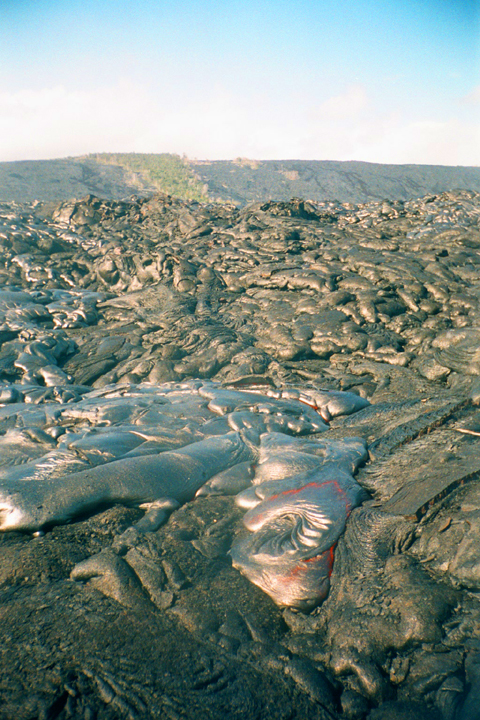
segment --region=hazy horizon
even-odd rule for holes
[[[183,153],[147,153],[131,151],[117,152],[113,150],[107,153],[101,152],[85,153],[78,155],[69,155],[54,157],[24,158],[16,160],[0,160],[0,163],[43,162],[61,160],[74,160],[83,159],[90,156],[106,154],[136,154],[140,155],[157,154],[167,154],[176,155],[188,162],[193,164],[198,163],[229,162],[233,163],[238,162],[283,162],[287,163],[304,162],[333,163],[356,163],[401,166],[421,166],[461,168],[479,168],[480,164],[463,165],[450,165],[439,163],[404,163],[400,162],[396,163],[380,163],[375,161],[355,160],[346,159],[344,160],[337,160],[329,158],[315,158],[305,159],[290,157],[269,159],[258,157],[246,157],[242,156],[230,157],[225,157],[213,159],[207,158],[190,157]]]
[[[0,161],[55,159],[105,152],[172,153],[200,160],[229,160],[241,157],[262,160],[362,161],[371,163],[464,166],[480,166],[480,127],[479,26],[480,4],[477,0],[356,0],[297,0],[232,0],[185,0],[174,5],[147,0],[3,0],[0,11]]]

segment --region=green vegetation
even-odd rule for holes
[[[119,166],[135,174],[137,180],[141,186],[151,186],[160,191],[184,199],[202,202],[208,202],[207,188],[196,176],[190,166],[180,156],[173,154],[111,153],[99,153],[87,156],[101,164],[107,164]]]

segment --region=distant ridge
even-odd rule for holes
[[[208,187],[209,195],[240,204],[269,199],[287,200],[294,196],[316,201],[333,200],[344,202],[361,203],[380,199],[407,200],[426,195],[457,189],[480,191],[480,167],[461,167],[418,165],[392,165],[350,161],[251,161],[239,159],[234,161],[201,162],[194,168],[199,177]]]
[[[336,200],[343,202],[360,203],[381,199],[406,200],[421,196],[457,189],[467,189],[480,192],[480,167],[461,167],[422,165],[392,165],[351,161],[312,161],[302,160],[262,161],[239,158],[235,160],[210,161],[192,160],[172,154],[103,153],[79,157],[49,160],[0,162],[0,201],[57,201],[83,197],[89,194],[117,201],[135,195],[148,196],[160,191],[185,199],[207,202],[213,201],[241,205],[256,201],[281,200],[299,197],[315,201]]]

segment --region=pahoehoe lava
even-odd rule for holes
[[[411,200],[353,204],[297,200],[259,203],[241,208],[182,201],[165,195],[112,202],[90,196],[70,203],[0,203],[0,530],[0,621],[1,627],[0,718],[271,718],[475,720],[480,696],[480,423],[478,413],[480,398],[480,194],[463,190]]]

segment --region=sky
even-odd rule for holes
[[[399,164],[480,165],[480,0],[168,0],[0,0],[0,161],[58,158],[100,152],[176,153],[194,159],[278,159],[351,160]]]

